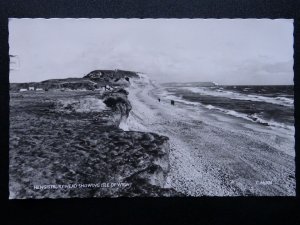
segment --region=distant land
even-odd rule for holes
[[[130,78],[137,78],[138,74],[134,72],[122,70],[96,70],[89,73],[82,78],[75,78],[55,79],[51,79],[39,82],[14,83],[10,83],[10,91],[20,91],[21,89],[26,90],[35,90],[40,89],[44,90],[59,89],[70,89],[74,90],[79,89],[94,90],[98,88],[107,87],[107,88],[111,87],[122,86],[128,86],[130,82]]]

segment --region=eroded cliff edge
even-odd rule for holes
[[[83,78],[86,84],[90,84],[87,80],[93,82],[94,91],[78,91],[76,87],[82,88],[80,81],[66,83],[66,81],[56,80],[52,83],[48,81],[47,91],[41,92],[11,92],[10,141],[10,198],[43,198],[96,197],[145,196],[177,196],[181,194],[172,189],[164,188],[169,168],[169,147],[168,138],[157,134],[134,131],[124,131],[119,128],[120,122],[126,119],[131,109],[131,105],[127,98],[128,93],[124,88],[130,86],[131,79],[138,79],[138,75],[134,72],[124,71],[108,71],[98,70],[90,73]],[[40,185],[55,185],[74,185],[67,188],[36,188]],[[62,81],[64,88],[74,89],[72,92],[62,89]],[[35,84],[37,88],[46,87]],[[99,188],[94,185],[101,185]]]

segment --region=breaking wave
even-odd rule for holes
[[[249,115],[237,112],[233,110],[228,110],[217,107],[210,105],[202,105],[206,108],[211,110],[215,110],[220,111],[228,115],[229,115],[247,120],[265,125],[273,127],[275,127],[287,129],[292,131],[294,130],[294,126],[287,125],[282,123],[280,123],[273,121],[268,121],[264,119],[261,118],[256,114]]]
[[[188,101],[182,98],[183,97],[178,97],[170,94],[170,93],[163,91],[162,96],[166,99],[171,100],[191,106],[196,106],[203,107],[210,110],[215,110],[226,114],[232,116],[239,118],[241,118],[252,122],[257,123],[264,125],[273,127],[282,128],[292,131],[294,130],[294,126],[289,125],[282,123],[276,122],[272,120],[267,120],[260,117],[259,116],[259,115],[255,113],[250,115],[244,113],[240,113],[233,110],[229,110],[218,107],[216,107],[212,105],[206,105],[199,102],[194,102]]]
[[[219,97],[223,97],[231,99],[242,100],[254,101],[259,102],[263,102],[292,107],[294,104],[294,100],[290,98],[282,97],[269,97],[261,96],[250,94],[244,94],[235,92],[227,91],[221,89],[215,90],[210,90],[209,88],[189,87],[181,87],[181,89],[187,90],[191,92],[200,94],[205,95]]]

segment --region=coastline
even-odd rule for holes
[[[280,128],[275,129],[213,110],[192,102],[182,101],[174,96],[175,105],[170,104],[171,99],[163,94],[164,90],[144,75],[139,75],[139,78],[132,78],[129,86],[127,81],[109,90],[83,90],[54,90],[47,92],[11,92],[10,163],[10,198],[48,198],[146,196],[152,197],[167,196],[295,196],[295,185],[294,140],[291,134]],[[100,182],[119,182],[132,185],[115,188],[65,189],[33,190],[32,185],[93,184]],[[79,79],[71,86],[83,87]],[[109,71],[110,80],[115,80],[114,73]],[[90,73],[97,78],[97,71]],[[118,79],[123,79],[120,71]]]
[[[132,110],[129,115],[126,125],[122,125],[128,130],[137,130],[147,132],[151,131],[169,137],[171,146],[170,155],[170,164],[171,168],[166,186],[190,196],[244,196],[248,195],[263,196],[295,196],[295,186],[294,141],[292,133],[286,134],[284,129],[267,127],[239,118],[217,112],[213,112],[204,107],[184,104],[176,101],[175,106],[170,105],[170,99],[161,97],[162,89],[150,81],[146,80],[147,85],[139,84],[130,88],[128,99],[132,105]],[[157,100],[160,96],[161,102]]]

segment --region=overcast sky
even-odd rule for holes
[[[12,59],[10,75],[10,82],[19,82],[40,81],[53,78],[81,77],[93,70],[100,69],[122,69],[143,72],[158,82],[169,82],[212,81],[223,84],[293,84],[293,20],[245,19],[172,19],[9,19],[9,42],[11,55],[18,55]]]

